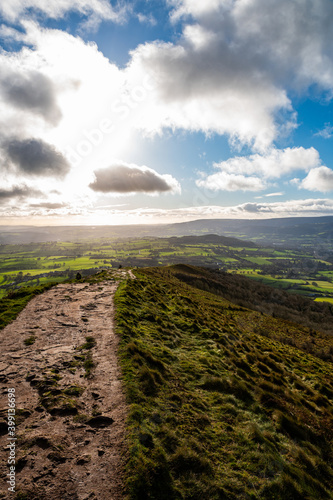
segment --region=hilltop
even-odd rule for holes
[[[129,500],[313,500],[333,498],[333,381],[332,370],[333,336],[294,322],[302,313],[288,321],[277,317],[278,310],[269,310],[281,291],[269,302],[261,285],[251,281],[245,303],[238,295],[246,289],[247,278],[182,264],[173,266],[102,272],[93,277],[81,278],[54,288],[40,298],[41,287],[14,292],[1,301],[1,325],[9,323],[30,298],[36,297],[22,314],[25,322],[18,328],[17,319],[4,331],[12,333],[2,337],[6,356],[13,360],[2,364],[1,380],[6,383],[14,382],[21,392],[17,424],[19,453],[18,472],[20,491],[15,500],[29,498],[38,500],[46,495],[51,500],[62,500],[69,494],[71,498],[109,500],[112,487],[118,488],[114,498]],[[115,449],[121,450],[116,471],[123,483],[117,485],[110,469]],[[127,402],[121,402],[122,412],[117,414],[113,388],[121,386]],[[120,436],[117,425],[123,421],[127,417],[125,438]],[[304,316],[313,316],[318,325],[322,320],[305,307]],[[115,338],[113,323],[113,292],[115,292]],[[103,467],[103,482],[99,481],[98,467]],[[121,372],[116,367],[115,352],[118,356]],[[5,424],[3,420],[0,428],[4,440]],[[288,311],[288,303],[282,304],[276,304]]]

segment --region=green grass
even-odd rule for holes
[[[333,472],[332,468],[333,392],[332,365],[293,346],[269,337],[266,333],[271,330],[287,337],[289,333],[284,322],[233,305],[222,298],[194,288],[176,279],[171,268],[136,270],[137,279],[125,282],[119,287],[116,297],[116,312],[117,330],[121,337],[120,356],[129,407],[128,430],[129,459],[125,476],[130,500],[197,499],[327,499],[332,498]],[[265,327],[255,331],[261,317]],[[299,329],[299,334],[306,340],[304,329]],[[326,340],[333,347],[332,336]]]
[[[264,282],[275,288],[285,288],[294,293],[297,282],[286,278],[300,278],[297,293],[304,294],[320,294],[333,293],[332,284],[321,280],[322,275],[332,279],[333,273],[329,255],[314,257],[311,248],[307,251],[288,250],[258,247],[253,247],[247,242],[242,243],[234,239],[228,242],[207,236],[205,237],[116,239],[106,238],[94,239],[78,242],[61,242],[32,244],[2,245],[0,249],[0,286],[6,287],[0,290],[0,298],[6,294],[8,287],[31,286],[55,280],[60,282],[68,279],[74,273],[97,267],[117,268],[119,264],[129,267],[138,266],[166,265],[180,263],[220,267],[231,272],[241,272],[246,269],[249,275]],[[315,290],[309,285],[305,285],[306,280],[321,282]],[[54,271],[61,273],[61,277],[51,276]],[[256,278],[259,267],[262,274]],[[35,277],[47,273],[46,277]],[[289,271],[294,270],[294,277]]]
[[[24,308],[31,299],[35,296],[42,293],[50,288],[57,283],[48,283],[37,287],[25,287],[20,289],[16,291],[11,292],[6,296],[0,300],[0,329],[4,328],[7,324],[11,323]]]
[[[27,346],[33,345],[36,339],[37,338],[33,335],[32,335],[24,340],[24,344]]]

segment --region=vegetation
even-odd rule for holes
[[[123,282],[116,295],[118,333],[121,337],[120,356],[130,411],[128,421],[128,438],[130,457],[127,468],[127,483],[130,500],[167,499],[301,499],[332,499],[333,473],[332,433],[333,429],[333,389],[332,364],[276,338],[287,339],[290,334],[288,323],[232,304],[222,297],[191,285],[176,277],[179,268],[148,268],[135,271],[137,279]],[[311,334],[304,328],[292,325],[293,334],[302,336],[304,342],[312,342]],[[203,271],[188,267],[187,272],[201,279]],[[321,335],[326,346],[333,346],[333,337]]]
[[[117,269],[121,266],[135,266],[144,267],[182,263],[209,267],[237,274],[241,274],[268,285],[274,288],[309,296],[313,299],[329,300],[333,298],[333,251],[329,246],[286,249],[279,247],[261,247],[252,242],[245,242],[233,238],[206,233],[204,236],[192,236],[161,238],[137,238],[117,240],[106,238],[77,242],[37,243],[12,245],[0,245],[0,296],[24,286],[38,285],[48,282],[59,282],[74,278],[80,280],[95,274],[101,269]]]
[[[8,293],[7,296],[0,301],[0,329],[4,328],[7,324],[11,323],[24,308],[31,299],[35,296],[42,293],[50,288],[56,284],[54,283],[49,283],[36,287],[25,287],[15,291]],[[25,340],[33,344],[31,336],[30,338]]]
[[[330,307],[277,291],[268,295],[266,288],[241,276],[183,265],[135,270],[136,280],[122,280],[116,295],[117,329],[121,339],[119,352],[129,408],[128,427],[128,443],[130,454],[126,472],[126,481],[130,500],[233,499],[315,500],[333,498],[333,388],[332,365],[333,337],[317,331],[313,326],[329,316]],[[60,375],[50,372],[42,378],[28,375],[27,380],[38,389],[40,405],[52,414],[71,415],[79,422],[86,422],[86,416],[78,413],[77,399],[84,389],[78,386],[59,387]],[[0,323],[2,327],[11,321],[32,297],[53,285],[20,289],[9,293],[0,303]],[[84,343],[78,347],[71,366],[85,368],[87,378],[93,367],[91,351],[95,345],[95,337],[87,336]],[[117,272],[105,271],[83,280],[93,282],[116,278]],[[290,321],[284,321],[274,316],[288,312],[295,314]],[[24,343],[33,345],[32,331]],[[304,307],[310,303],[318,309]],[[295,324],[301,319],[305,326]],[[306,321],[315,322],[309,326]]]
[[[183,265],[171,266],[170,271],[179,279],[192,286],[221,296],[236,304],[276,317],[288,320],[291,324],[286,324],[287,342],[300,348],[304,347],[309,352],[333,361],[333,349],[324,350],[326,346],[324,341],[327,337],[316,334],[313,329],[332,334],[333,328],[333,307],[325,301],[320,303],[298,294],[291,294],[279,289],[275,289],[240,275],[232,275],[226,272]],[[276,336],[276,332],[265,327],[265,318],[259,318],[255,329],[272,338]],[[299,327],[294,328],[292,322],[306,326],[308,330],[299,334]],[[310,343],[306,344],[303,336],[311,336]]]

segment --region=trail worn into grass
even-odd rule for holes
[[[118,283],[111,280],[93,284],[84,283],[62,284],[33,299],[15,321],[0,332],[0,381],[1,385],[0,404],[0,498],[13,499],[19,493],[19,498],[58,500],[77,499],[119,500],[125,498],[122,477],[126,454],[124,441],[126,408],[117,357],[118,339],[114,332],[114,310],[113,299]],[[14,388],[16,397],[16,493],[8,493],[7,475],[8,471],[7,461],[9,456],[7,428],[8,388]]]

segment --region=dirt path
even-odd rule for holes
[[[14,388],[16,397],[16,492],[26,492],[22,498],[55,500],[78,499],[119,500],[124,498],[122,473],[126,457],[124,442],[126,407],[120,378],[120,371],[116,355],[118,342],[113,329],[114,313],[113,297],[117,287],[116,280],[92,284],[79,283],[59,285],[40,296],[35,297],[13,323],[0,332],[0,381],[1,385],[0,404],[1,415],[0,430],[0,498],[14,499],[16,494],[8,492],[7,476],[8,470],[7,462],[9,455],[7,427],[8,388]]]

